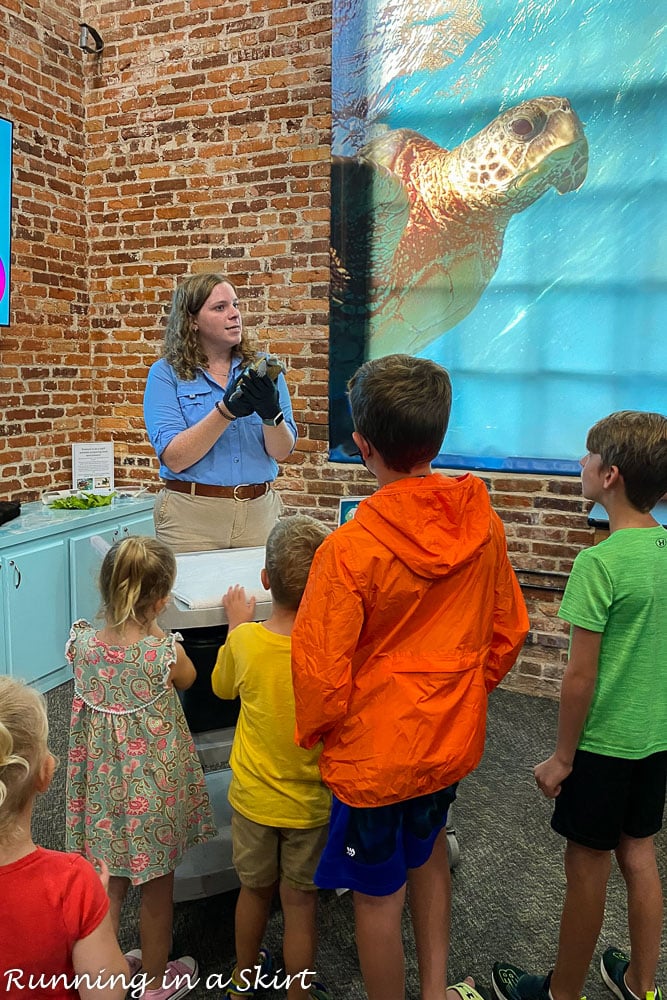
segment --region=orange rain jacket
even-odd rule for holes
[[[420,478],[405,478],[385,486],[359,505],[355,517],[330,535],[317,550],[292,634],[292,668],[295,694],[297,743],[309,749],[323,739],[320,767],[323,780],[341,801],[352,806],[380,806],[436,791],[461,779],[478,765],[484,748],[487,696],[513,665],[528,632],[528,618],[519,586],[508,559],[503,525],[491,507],[485,484],[470,473],[454,479],[435,474]]]

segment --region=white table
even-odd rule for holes
[[[178,554],[176,558],[177,566],[177,577],[172,593],[172,600],[159,620],[166,629],[203,628],[227,623],[227,616],[222,604],[222,597],[229,587],[238,584],[244,586],[248,595],[256,598],[254,621],[264,621],[270,616],[271,606],[270,594],[262,586],[260,576],[264,563],[264,547],[245,548]]]

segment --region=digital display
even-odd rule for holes
[[[664,332],[667,297],[664,128],[659,124],[664,105],[662,21],[655,5],[597,0],[591,5],[532,0],[333,0],[330,351],[330,455],[333,460],[357,462],[346,392],[347,381],[362,362],[398,351],[431,359],[449,369],[453,385],[452,413],[439,464],[448,467],[577,474],[588,427],[616,409],[664,411],[667,394],[667,355]]]
[[[0,326],[9,326],[10,276],[11,218],[12,145],[12,123],[6,119],[0,118]]]

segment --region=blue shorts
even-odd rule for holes
[[[667,751],[659,752],[643,759],[626,759],[602,755],[577,749],[571,774],[566,778],[556,799],[551,824],[555,831],[569,840],[582,846],[601,851],[610,851],[618,847],[622,834],[635,838],[648,838],[661,830],[667,780]]]
[[[449,806],[455,800],[457,785],[453,785],[437,792],[390,805],[374,807],[350,807],[333,796],[328,838],[314,877],[315,884],[322,888],[346,888],[374,896],[389,895],[399,890],[407,881],[408,870],[420,867],[430,858],[436,837],[446,825]]]

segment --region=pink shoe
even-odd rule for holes
[[[131,979],[142,970],[142,956],[141,949],[135,949],[124,954],[124,956],[129,968],[129,978]]]
[[[145,990],[143,994],[143,1000],[178,1000],[194,989],[198,982],[198,964],[195,959],[190,956],[183,956],[182,958],[168,962],[166,967],[161,986],[157,989]]]

